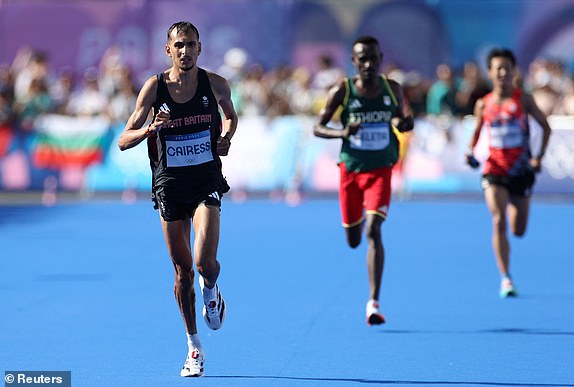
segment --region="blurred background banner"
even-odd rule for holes
[[[473,125],[472,104],[489,88],[485,79],[485,56],[491,47],[504,46],[513,49],[517,56],[523,84],[550,118],[554,132],[535,191],[574,195],[574,0],[540,0],[468,1],[453,0],[355,1],[315,0],[165,1],[157,0],[76,1],[0,0],[0,191],[17,192],[52,189],[89,193],[108,191],[149,191],[151,180],[145,145],[120,154],[115,143],[135,102],[136,93],[147,78],[170,66],[164,50],[167,29],[174,21],[189,20],[198,26],[203,47],[199,65],[227,77],[241,121],[230,154],[224,162],[224,171],[237,198],[251,192],[264,192],[296,198],[303,193],[336,193],[339,142],[314,138],[311,130],[329,87],[343,76],[353,74],[350,45],[358,35],[371,34],[380,40],[384,56],[383,73],[401,83],[416,117],[415,131],[404,139],[404,160],[396,168],[393,186],[396,192],[466,193],[479,191],[479,172],[468,169],[463,157]]]
[[[232,47],[243,47],[251,60],[270,68],[284,63],[314,67],[319,52],[328,51],[350,70],[349,44],[360,34],[372,34],[379,38],[387,61],[399,63],[406,70],[416,70],[428,77],[433,77],[436,65],[445,61],[456,67],[471,59],[481,59],[492,45],[509,46],[515,51],[523,68],[540,55],[562,59],[571,68],[574,64],[574,1],[568,0],[530,0],[494,0],[472,1],[449,0],[353,1],[307,0],[243,0],[239,1],[219,0],[170,0],[61,1],[57,0],[2,0],[0,4],[0,63],[10,63],[22,47],[29,46],[49,53],[53,68],[70,67],[78,71],[98,64],[110,46],[119,46],[125,54],[126,61],[136,73],[154,71],[167,63],[163,50],[167,29],[172,23],[181,19],[189,20],[198,26],[204,46],[201,61],[204,66],[216,68],[222,65],[225,53]]]
[[[150,189],[151,177],[146,146],[136,147],[127,152],[120,152],[116,145],[117,138],[123,129],[121,125],[107,126],[100,120],[88,124],[84,121],[75,123],[78,119],[60,116],[44,118],[49,123],[33,137],[28,158],[16,151],[2,160],[1,180],[3,189],[43,189],[47,177],[55,176],[60,183],[59,188],[86,192],[135,190],[146,191]],[[338,171],[337,164],[340,142],[321,139],[313,136],[311,129],[316,117],[290,114],[270,120],[260,116],[246,116],[240,122],[237,135],[233,141],[233,150],[224,160],[224,173],[236,195],[258,192],[267,192],[279,195],[318,194],[335,194],[338,189]],[[475,122],[471,117],[455,121],[449,129],[450,134],[430,119],[416,120],[416,134],[404,138],[408,143],[408,149],[402,162],[395,167],[393,187],[397,193],[480,193],[480,171],[471,170],[464,162],[464,155]],[[544,161],[544,169],[537,177],[536,193],[565,194],[574,193],[574,117],[552,117],[550,122],[554,130]],[[479,160],[484,161],[486,150],[485,140],[483,136],[476,151]],[[81,133],[71,130],[79,125],[87,130]],[[59,121],[58,131],[49,129]],[[74,151],[70,151],[71,144],[75,146]],[[24,175],[29,177],[22,181]]]

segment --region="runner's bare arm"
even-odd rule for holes
[[[137,145],[147,138],[149,133],[158,130],[154,123],[153,123],[146,127],[142,127],[147,119],[156,97],[157,85],[157,80],[155,76],[148,79],[144,84],[137,98],[136,106],[129,118],[123,131],[120,136],[118,143],[120,150],[127,150]]]
[[[480,134],[483,124],[483,119],[484,103],[483,99],[478,99],[475,104],[474,109],[475,124],[475,128],[470,140],[468,150],[472,153],[479,140]]]
[[[222,132],[217,144],[217,151],[219,155],[224,156],[228,154],[232,138],[236,132],[238,121],[238,117],[234,107],[231,95],[231,91],[228,82],[222,77],[214,73],[208,73],[210,82],[213,92],[224,115]]]
[[[346,91],[345,81],[342,82],[334,86],[329,90],[325,107],[319,112],[319,121],[314,126],[314,135],[323,138],[345,138],[357,132],[360,126],[360,123],[350,123],[347,128],[339,129],[335,129],[328,126],[328,124],[331,120],[339,107],[343,105]]]
[[[465,154],[466,163],[473,168],[478,168],[480,164],[474,156],[474,150],[479,140],[481,130],[483,126],[483,119],[484,103],[483,99],[478,99],[476,102],[474,107],[475,127],[474,131],[471,137],[468,149]]]
[[[414,127],[414,121],[411,110],[410,106],[404,97],[403,91],[401,87],[397,82],[392,80],[388,80],[390,86],[393,93],[397,99],[398,107],[394,114],[393,125],[401,132],[411,131]]]
[[[540,109],[537,105],[533,98],[531,94],[524,93],[522,96],[522,103],[526,110],[537,122],[541,126],[543,133],[542,141],[539,153],[532,156],[531,163],[532,167],[536,170],[540,170],[540,162],[546,151],[551,133],[551,128],[544,113]]]

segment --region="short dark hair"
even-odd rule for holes
[[[182,32],[188,33],[186,32],[193,31],[196,35],[199,40],[199,32],[197,28],[190,22],[185,21],[181,21],[175,23],[170,26],[167,32],[167,37],[168,41],[170,40],[170,36],[172,31],[175,30],[177,33]]]
[[[364,35],[359,37],[353,42],[353,46],[355,46],[357,44],[363,44],[368,45],[373,44],[379,46],[379,42],[375,37],[368,35]]]
[[[487,65],[490,70],[491,66],[491,63],[492,59],[496,57],[500,57],[508,59],[511,63],[514,68],[516,65],[516,58],[514,54],[510,49],[504,48],[493,48],[489,53],[487,57]]]

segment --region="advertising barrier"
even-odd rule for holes
[[[9,133],[3,135],[4,151],[0,159],[0,188],[6,192],[38,191],[47,189],[88,193],[131,190],[144,192],[150,190],[151,178],[147,150],[144,144],[123,152],[115,145],[124,124],[113,124],[101,118],[80,118],[50,115],[37,120],[35,130],[25,133]],[[321,195],[337,193],[338,187],[338,173],[337,164],[340,141],[316,138],[311,131],[316,118],[309,116],[284,116],[271,119],[259,116],[243,116],[240,121],[229,155],[223,158],[224,172],[234,194],[262,193]],[[405,153],[402,162],[396,166],[393,178],[393,191],[407,193],[480,193],[480,170],[473,170],[464,163],[464,156],[474,125],[473,117],[460,120],[447,117],[433,117],[416,120],[414,131],[404,138]],[[549,118],[553,132],[535,188],[536,193],[574,195],[574,117],[553,116]],[[475,153],[479,161],[484,161],[487,153],[485,135],[481,137]],[[535,152],[540,143],[540,129],[532,123],[533,137],[532,146]]]

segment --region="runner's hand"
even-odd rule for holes
[[[541,171],[541,163],[539,158],[531,158],[530,161],[530,165],[533,171],[533,172],[538,173]]]
[[[216,148],[218,155],[223,156],[229,155],[228,154],[231,143],[230,139],[229,138],[224,136],[220,136],[217,141],[217,148]]]
[[[476,159],[472,153],[465,154],[466,162],[471,168],[476,169],[480,166],[480,162]]]
[[[414,127],[414,121],[413,116],[409,115],[400,120],[400,121],[397,126],[397,128],[401,133],[404,132],[411,131]]]
[[[170,115],[169,111],[167,111],[160,109],[155,117],[153,122],[148,126],[147,133],[148,137],[153,134],[157,133],[169,120],[170,119]]]
[[[343,129],[343,137],[347,138],[357,133],[358,131],[361,127],[361,123],[359,122],[353,122],[355,123],[350,123],[347,127]]]

